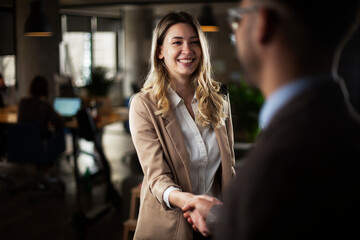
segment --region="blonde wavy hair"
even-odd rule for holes
[[[215,128],[219,128],[225,124],[225,120],[227,116],[227,105],[226,96],[219,93],[220,87],[220,83],[214,80],[212,75],[209,50],[208,43],[199,23],[193,16],[186,12],[181,11],[179,12],[170,12],[160,20],[153,32],[152,46],[150,60],[150,66],[151,66],[142,89],[143,92],[151,92],[159,109],[155,114],[163,114],[170,110],[170,104],[167,96],[167,92],[170,87],[170,78],[169,73],[163,60],[158,58],[158,54],[165,38],[168,29],[172,26],[178,23],[185,23],[190,25],[199,36],[202,54],[199,66],[192,75],[192,84],[198,99],[198,113],[196,116],[196,121],[202,126],[206,126],[210,124]]]

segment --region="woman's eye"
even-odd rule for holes
[[[193,41],[192,44],[197,45],[201,44],[200,43],[200,41]]]
[[[171,43],[175,45],[180,45],[182,43],[180,41],[176,41],[176,42]]]

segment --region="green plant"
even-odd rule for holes
[[[259,90],[249,87],[243,80],[238,82],[231,82],[228,86],[233,118],[234,132],[235,141],[239,141],[252,142],[254,141],[259,131],[258,122],[258,117],[260,109],[264,101],[263,97]]]
[[[94,96],[106,96],[108,92],[109,88],[112,84],[113,83],[113,79],[108,79],[106,76],[108,69],[104,67],[94,67],[91,69],[91,73],[88,80],[87,79],[88,84],[84,87],[87,89],[89,95]]]

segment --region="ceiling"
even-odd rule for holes
[[[125,5],[138,5],[159,4],[179,4],[200,3],[217,3],[238,2],[238,0],[184,0],[59,0],[59,3],[61,7],[73,7],[97,5],[115,5],[113,4],[120,5],[118,4]]]
[[[161,15],[165,14],[170,11],[179,10],[183,10],[193,12],[192,10],[199,11],[204,4],[208,4],[212,5],[214,14],[223,13],[228,8],[233,6],[239,0],[214,0],[210,1],[196,0],[190,0],[119,0],[73,0],[60,0],[60,13],[65,14],[74,14],[85,15],[117,17],[117,16],[121,15],[122,10],[138,6],[148,7],[153,9],[155,15]]]
[[[123,9],[130,8],[136,6],[141,6],[150,7],[155,10],[155,14],[159,14],[160,15],[169,11],[180,9],[184,10],[195,9],[199,9],[205,4],[211,4],[213,7],[213,11],[216,15],[217,12],[223,12],[227,8],[232,6],[238,2],[239,0],[167,0],[58,0],[59,2],[60,13],[65,14],[96,15],[116,17]],[[10,8],[13,6],[13,2],[21,0],[0,0],[0,7]]]
[[[178,4],[201,3],[227,3],[231,2],[234,3],[239,1],[237,0],[183,0],[58,0],[61,8],[65,8],[86,7],[90,6],[109,5],[115,5],[113,4],[120,5],[138,5],[159,4]],[[11,7],[16,0],[0,0],[0,7]]]

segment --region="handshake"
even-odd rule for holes
[[[192,226],[193,230],[200,232],[204,237],[212,235],[213,228],[216,223],[216,216],[218,215],[213,213],[215,209],[221,208],[222,202],[216,198],[204,195],[195,195],[187,201],[185,205],[182,207],[182,211],[184,211],[183,215]],[[213,206],[217,206],[216,208]]]

